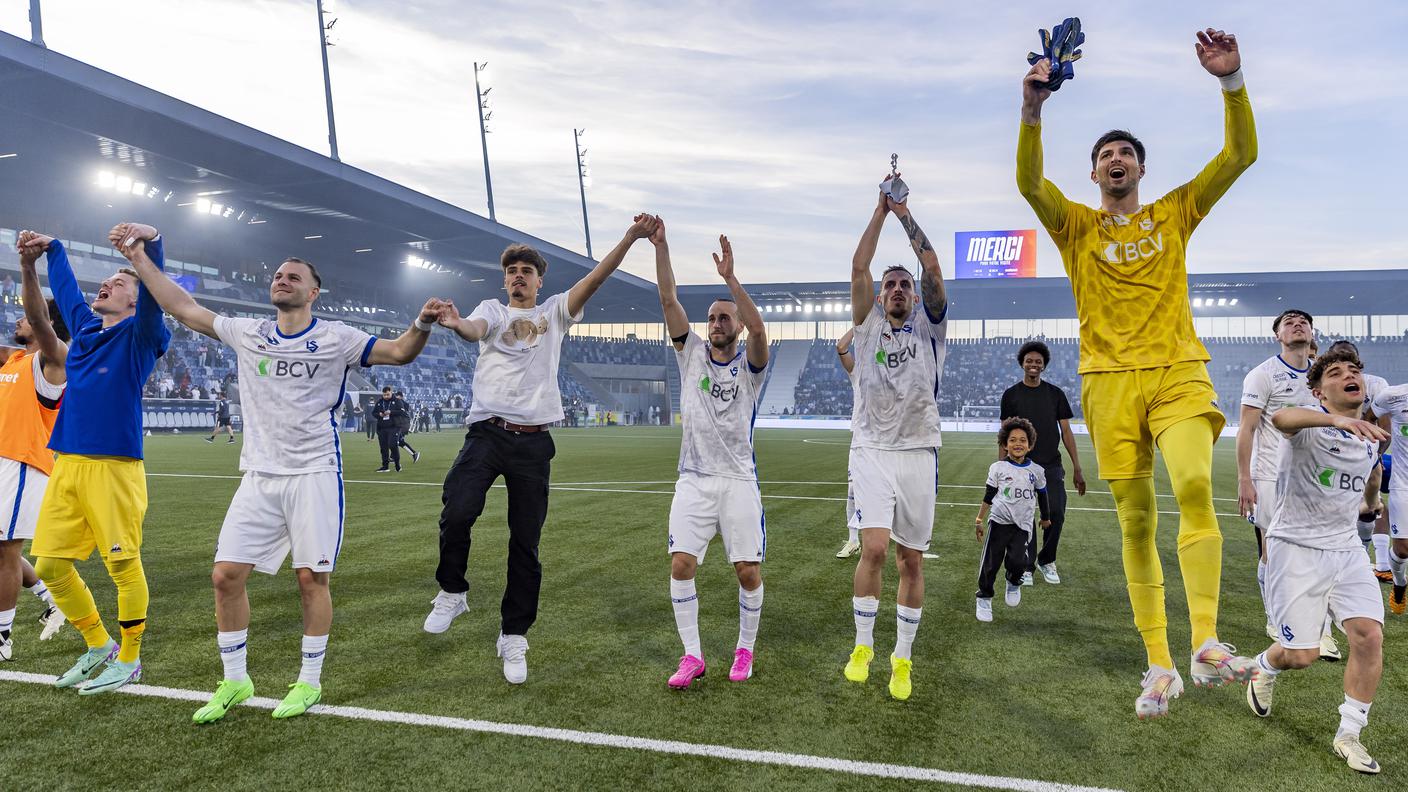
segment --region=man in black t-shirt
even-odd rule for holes
[[[218,397],[215,407],[215,425],[210,436],[206,438],[206,442],[213,443],[215,436],[223,430],[228,434],[228,444],[235,444],[235,437],[233,432],[230,402],[226,394],[222,392]]]
[[[1028,457],[1045,469],[1051,524],[1043,530],[1041,548],[1038,554],[1035,532],[1031,535],[1028,557],[1030,565],[1023,578],[1023,585],[1031,585],[1035,568],[1040,568],[1047,583],[1060,584],[1060,579],[1055,564],[1056,554],[1066,511],[1065,473],[1059,447],[1063,443],[1071,460],[1074,484],[1079,495],[1085,495],[1086,485],[1070,423],[1073,414],[1065,393],[1058,387],[1040,378],[1050,362],[1050,350],[1042,341],[1031,341],[1021,347],[1016,358],[1023,371],[1023,379],[1006,390],[1001,399],[1000,418],[1020,417],[1030,421],[1035,428],[1036,441]],[[999,447],[998,458],[1002,458],[1004,451]]]

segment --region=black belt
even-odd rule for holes
[[[530,433],[542,431],[547,427],[544,425],[527,425],[519,424],[507,421],[499,417],[495,416],[487,419],[488,422],[505,430],[517,433]]]

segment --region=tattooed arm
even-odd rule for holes
[[[941,267],[936,252],[925,233],[918,225],[906,205],[889,201],[889,208],[898,218],[909,239],[912,248],[918,257],[923,271],[920,280],[920,287],[923,303],[930,320],[936,322],[942,319],[946,312],[947,302]]]

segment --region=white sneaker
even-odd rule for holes
[[[1034,576],[1032,572],[1026,572],[1023,574],[1021,586],[1032,586],[1034,583]]]
[[[1342,659],[1340,651],[1335,640],[1331,634],[1326,633],[1321,635],[1319,654],[1320,659],[1331,662],[1336,662]]]
[[[428,633],[437,634],[445,632],[456,617],[467,612],[467,600],[466,593],[452,593],[440,591],[432,601],[432,610],[425,620],[423,628]]]
[[[39,618],[42,628],[39,641],[47,641],[54,637],[60,630],[66,622],[66,616],[54,605],[49,605]]]
[[[1381,767],[1368,753],[1357,736],[1347,735],[1337,735],[1333,744],[1334,753],[1339,757],[1345,760],[1350,768],[1365,774],[1377,774],[1381,771]]]
[[[496,651],[498,656],[503,659],[503,670],[505,678],[510,684],[521,684],[526,681],[527,675],[526,652],[529,648],[525,637],[520,635],[506,635],[500,634],[497,640]]]
[[[861,546],[859,542],[848,540],[837,553],[836,558],[843,559],[859,554],[861,550]]]
[[[13,641],[9,635],[0,635],[0,662],[9,661],[13,658]]]
[[[1038,567],[1042,574],[1046,583],[1054,585],[1059,585],[1061,581],[1054,562],[1042,565]]]
[[[1141,720],[1160,717],[1167,715],[1170,701],[1180,696],[1183,691],[1183,682],[1177,670],[1150,665],[1141,681],[1142,693],[1136,700],[1136,716]]]
[[[1259,717],[1269,717],[1272,707],[1275,683],[1279,674],[1269,674],[1260,669],[1247,688],[1247,701],[1253,712]]]
[[[993,622],[993,617],[992,602],[991,598],[977,598],[976,603],[976,619],[982,622]]]
[[[1009,581],[1006,586],[1005,595],[1005,602],[1010,607],[1015,607],[1019,605],[1021,600],[1021,587],[1012,585]]]
[[[1195,685],[1203,687],[1218,687],[1228,682],[1250,683],[1259,673],[1256,659],[1237,655],[1235,646],[1219,642],[1214,638],[1210,638],[1192,655],[1190,672]]]

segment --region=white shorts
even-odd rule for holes
[[[686,473],[681,475],[676,485],[669,516],[669,553],[689,553],[702,563],[709,543],[716,534],[721,536],[730,563],[745,562],[761,562],[765,559],[766,545],[765,517],[757,482],[717,476],[704,476]]]
[[[328,572],[334,569],[342,541],[344,509],[342,478],[337,471],[319,471],[305,474],[276,475],[246,472],[227,512],[217,543],[215,561],[251,564],[260,572],[274,575],[292,550],[292,568],[309,568],[316,572]]]
[[[854,447],[850,452],[849,465],[855,503],[854,514],[859,528],[886,528],[896,543],[915,550],[928,551],[932,537],[937,485],[937,448],[896,451]]]
[[[1253,484],[1256,495],[1256,503],[1253,508],[1252,521],[1253,525],[1261,530],[1263,537],[1274,519],[1277,494],[1277,482],[1273,480],[1254,480]]]
[[[1393,539],[1408,540],[1408,481],[1401,481],[1397,487],[1390,489],[1387,498],[1389,534]]]
[[[1318,649],[1327,613],[1333,616],[1342,631],[1344,622],[1354,618],[1368,618],[1383,624],[1384,609],[1380,585],[1374,576],[1362,549],[1324,550],[1305,547],[1269,536],[1266,540],[1266,593],[1271,621],[1280,633],[1278,641],[1286,649]]]
[[[0,541],[34,539],[38,515],[48,481],[48,476],[38,469],[12,459],[0,457]]]

